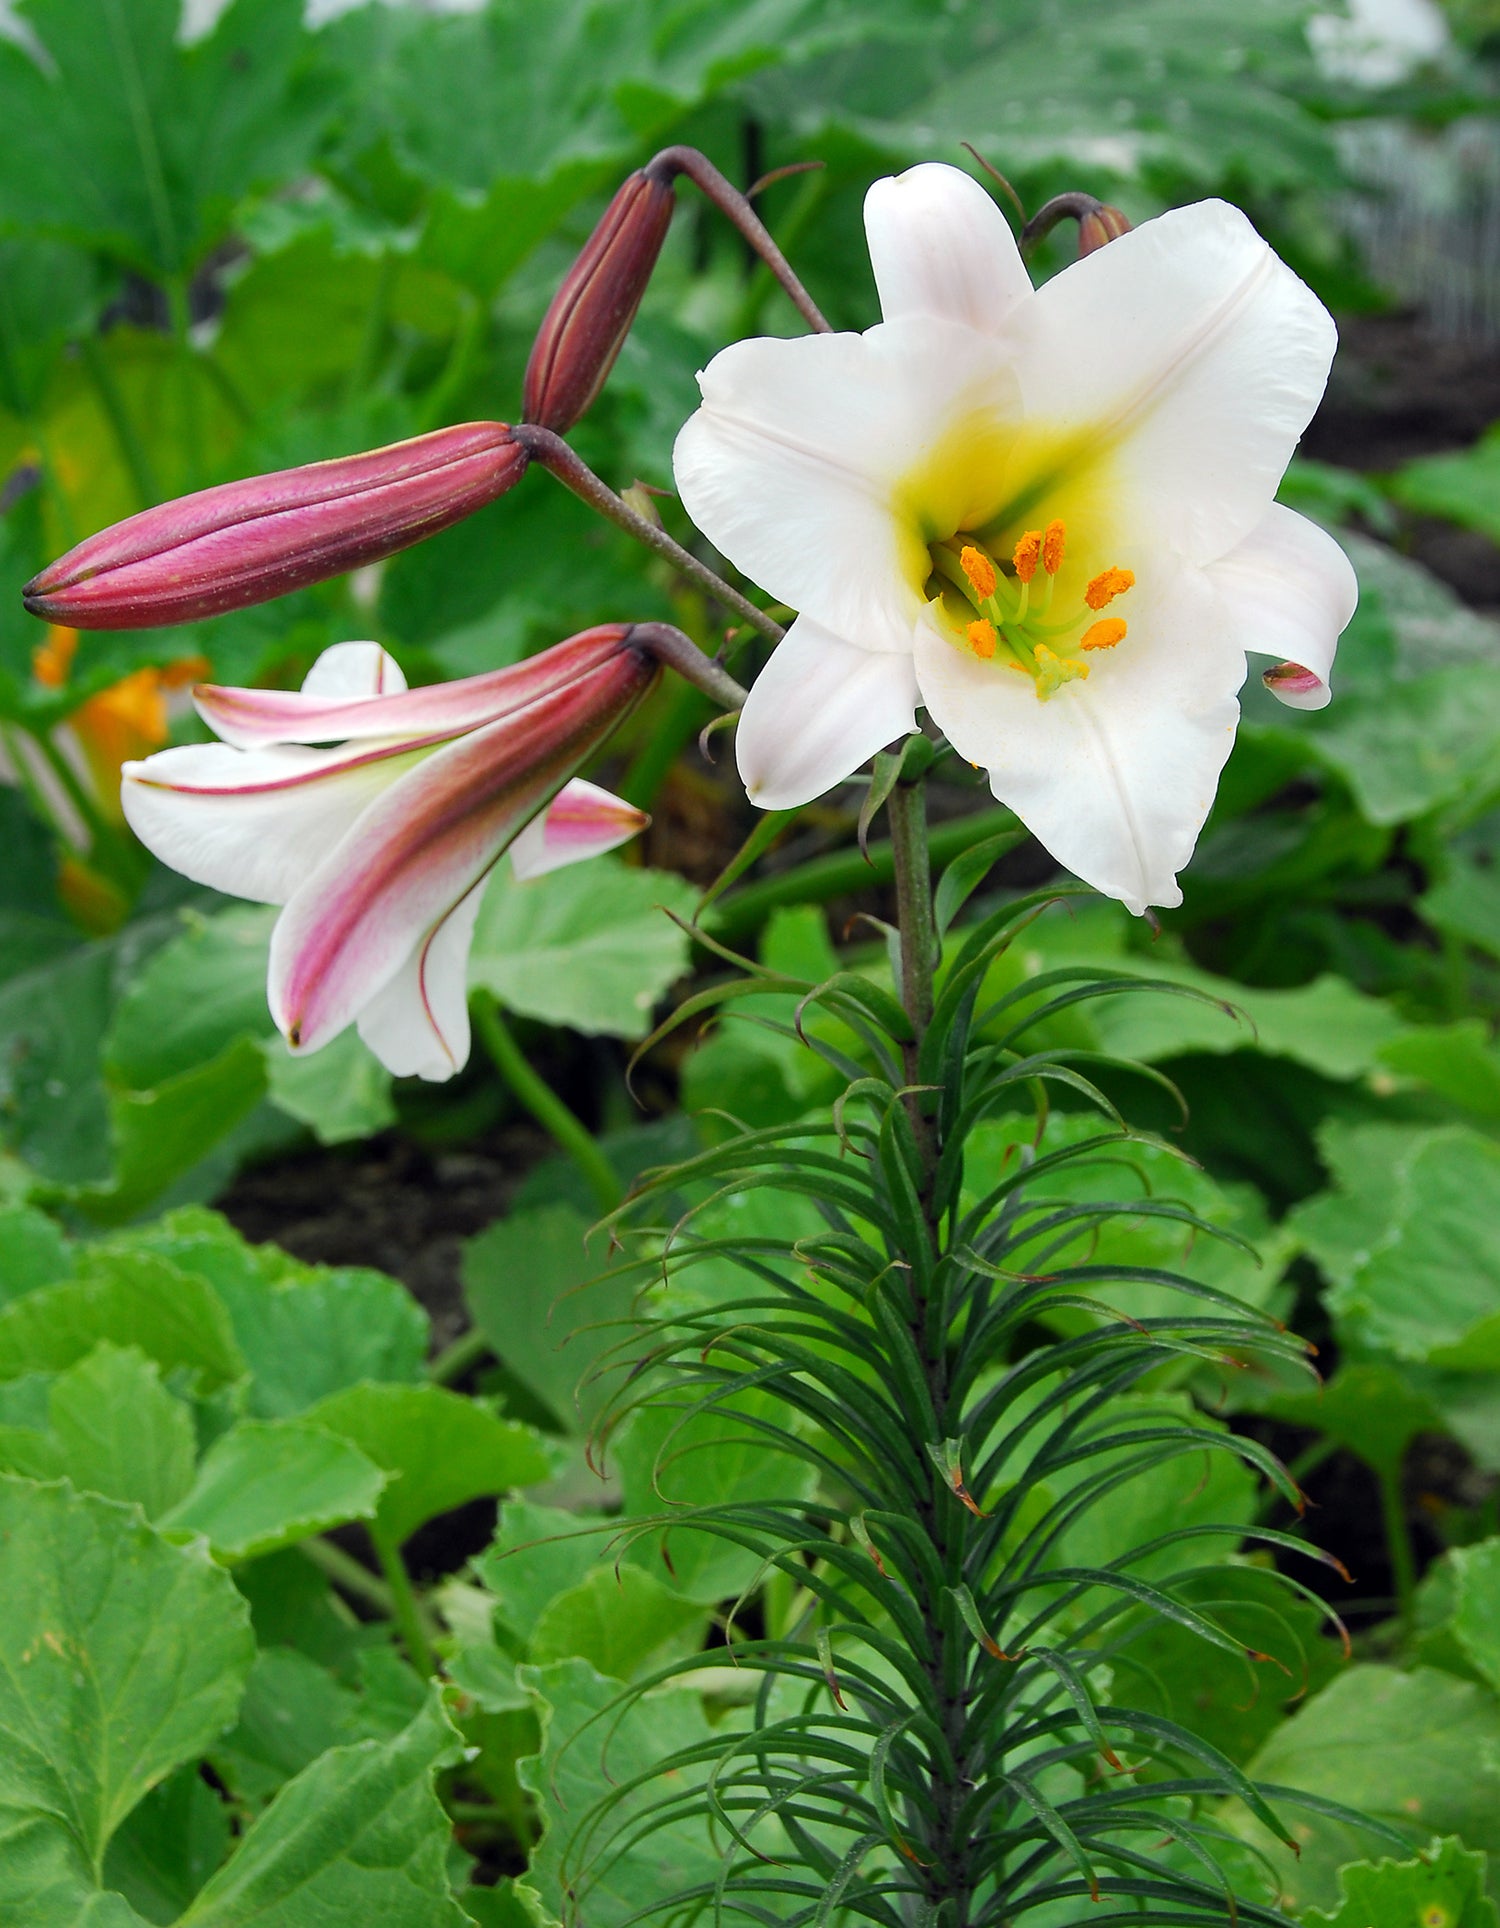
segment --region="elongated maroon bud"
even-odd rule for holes
[[[672,181],[676,168],[656,161],[630,175],[619,189],[556,294],[539,329],[525,372],[523,410],[525,420],[563,434],[580,419],[597,395],[617,357],[633,321],[669,228],[675,203]]]
[[[225,484],[148,509],[87,539],[33,578],[22,593],[31,614],[78,629],[131,629],[187,622],[265,601],[384,558],[466,517],[515,486],[530,459],[505,423],[471,423],[430,433],[379,450]]]

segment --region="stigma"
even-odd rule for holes
[[[955,643],[980,660],[1023,672],[1032,678],[1038,699],[1045,701],[1068,683],[1086,679],[1091,670],[1083,655],[1115,649],[1127,636],[1127,623],[1117,615],[1097,615],[1134,587],[1134,571],[1113,565],[1093,575],[1084,589],[1081,606],[1068,615],[1054,609],[1055,584],[1068,553],[1068,532],[1064,520],[1055,517],[1041,529],[1025,529],[1012,546],[1008,567],[971,537],[936,543],[930,551],[936,575],[959,592],[969,607],[953,631]]]

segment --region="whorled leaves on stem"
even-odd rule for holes
[[[768,1587],[727,1614],[723,1638],[751,1703],[665,1756],[609,1766],[613,1739],[642,1697],[704,1666],[703,1654],[668,1665],[550,1735],[549,1775],[590,1760],[604,1790],[589,1804],[551,1807],[547,1861],[565,1917],[613,1922],[702,1912],[811,1924],[838,1918],[970,1925],[1071,1920],[1083,1901],[1093,1922],[1281,1920],[1243,1892],[1245,1861],[1217,1814],[1237,1802],[1285,1842],[1287,1793],[1261,1789],[1213,1742],[1131,1700],[1142,1631],[1163,1623],[1218,1649],[1256,1685],[1270,1660],[1197,1584],[1237,1551],[1321,1557],[1294,1536],[1254,1524],[1247,1496],[1259,1479],[1296,1502],[1295,1483],[1266,1448],[1199,1415],[1180,1387],[1262,1362],[1306,1365],[1308,1349],[1273,1320],[1185,1270],[1110,1259],[1106,1234],[1114,1220],[1147,1218],[1192,1238],[1226,1236],[1177,1199],[1143,1194],[1126,1127],[1083,1052],[1043,1048],[1048,1021],[1081,1001],[1154,988],[1101,971],[1058,971],[987,1002],[990,969],[1046,900],[1014,902],[954,936],[937,976],[929,1025],[852,970],[816,986],[759,972],[753,987],[799,994],[795,1031],[847,1081],[832,1113],[735,1136],[647,1182],[613,1221],[628,1253],[620,1271],[669,1287],[664,1305],[595,1369],[606,1394],[594,1450],[641,1404],[652,1406],[658,1518],[630,1523],[629,1546],[654,1537],[669,1568],[672,1532],[691,1527],[749,1551]],[[708,1418],[811,1469],[803,1498],[693,1503],[694,1431]],[[724,1203],[764,1190],[777,1196],[785,1235],[726,1232]],[[965,1147],[977,1123],[1010,1113],[1016,1136],[999,1168],[966,1169]],[[674,1877],[622,1879],[642,1856],[662,1869],[687,1828],[704,1849]],[[1049,1092],[1098,1129],[1050,1129]],[[1118,1199],[1073,1180],[1119,1166]],[[693,1013],[736,994],[732,982],[691,1000]],[[1291,1572],[1282,1580],[1289,1608],[1310,1592]]]

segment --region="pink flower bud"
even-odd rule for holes
[[[1082,258],[1130,231],[1131,223],[1120,210],[1108,204],[1097,203],[1092,209],[1080,216],[1078,226],[1078,257]]]
[[[600,390],[629,331],[669,227],[675,202],[672,179],[677,167],[657,162],[632,174],[621,186],[556,294],[539,329],[524,375],[524,420],[563,434],[583,415]]]
[[[474,423],[443,429],[371,452],[229,483],[153,507],[88,538],[35,577],[23,591],[26,608],[35,615],[79,629],[129,629],[188,622],[273,598],[386,557],[453,524],[505,493],[522,476],[530,458],[504,423]]]

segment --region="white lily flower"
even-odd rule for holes
[[[1182,901],[1175,874],[1189,859],[1234,738],[1247,649],[1278,659],[1266,682],[1285,701],[1311,708],[1326,702],[1335,644],[1358,599],[1352,567],[1331,537],[1272,498],[1324,387],[1337,337],[1329,314],[1232,206],[1209,201],[1166,214],[1113,241],[1034,291],[1005,218],[977,182],[955,168],[927,163],[870,188],[865,225],[884,321],[865,333],[742,341],[719,354],[699,377],[704,403],[677,438],[675,476],[687,512],[724,555],[799,614],[752,691],[738,727],[738,764],[753,801],[771,810],[816,797],[914,725],[918,703],[1062,864],[1137,912]]]
[[[299,692],[201,687],[194,702],[222,742],[176,747],[123,766],[122,801],[127,819],[146,847],[179,872],[226,894],[285,906],[272,937],[267,989],[272,1015],[294,1053],[317,1050],[354,1021],[364,1042],[394,1074],[447,1080],[468,1056],[467,961],[485,883],[505,849],[522,879],[615,847],[645,827],[644,813],[569,773],[601,742],[655,680],[656,663],[630,643],[628,627],[591,630],[510,669],[411,691],[392,657],[373,642],[342,643],[320,655]]]

